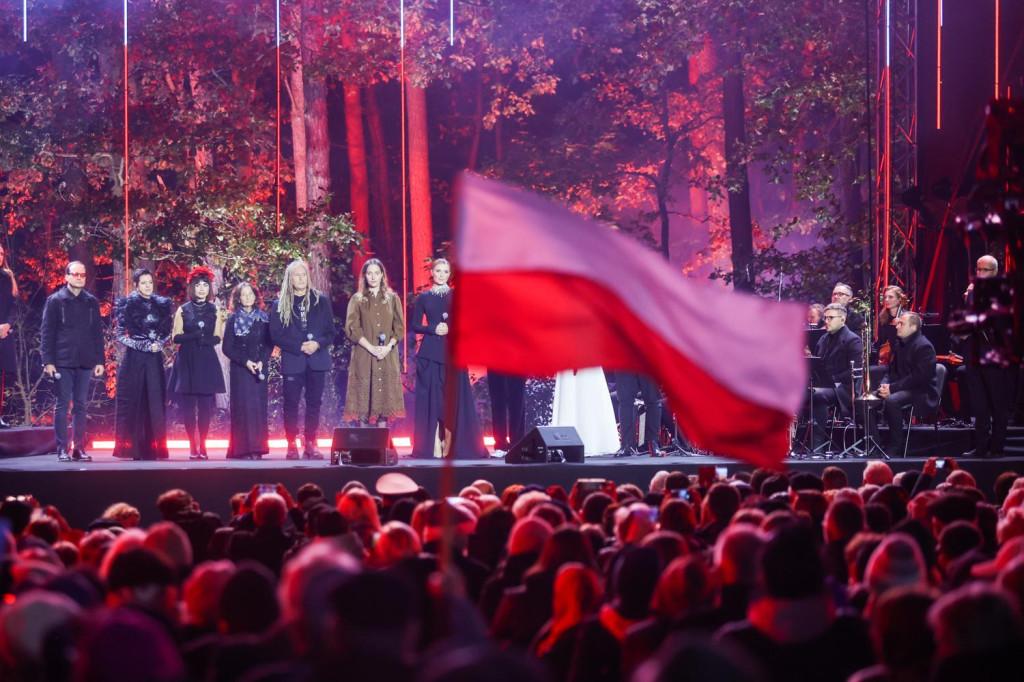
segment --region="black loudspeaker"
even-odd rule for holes
[[[334,429],[331,450],[331,465],[341,464],[385,466],[395,466],[398,460],[397,452],[390,447],[390,429],[374,427],[339,427]]]
[[[575,427],[545,426],[534,428],[518,442],[511,447],[505,456],[505,462],[510,464],[564,462],[582,463],[584,459],[584,445]]]

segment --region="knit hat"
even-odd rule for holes
[[[923,556],[915,541],[910,537],[900,533],[887,536],[871,555],[865,573],[865,579],[871,591],[878,595],[894,587],[924,584],[926,577],[926,570]]]

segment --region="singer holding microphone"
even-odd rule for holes
[[[103,376],[105,370],[103,332],[98,300],[85,289],[87,274],[85,265],[78,261],[70,261],[65,268],[65,286],[47,298],[43,311],[41,325],[41,356],[45,374],[55,381],[57,396],[54,413],[54,427],[59,461],[92,461],[85,451],[88,388],[90,378]],[[70,402],[72,406],[72,447],[69,453],[67,416]]]
[[[273,345],[270,335],[269,317],[266,311],[258,288],[250,282],[242,282],[235,286],[230,297],[230,307],[232,311],[225,324],[223,351],[230,361],[229,377],[230,397],[231,432],[227,455],[227,459],[260,459],[269,452],[267,415],[268,407],[268,391],[266,377]]]
[[[415,416],[413,449],[412,456],[416,458],[433,458],[440,442],[444,441],[443,455],[459,458],[487,458],[487,453],[484,447],[467,372],[461,369],[456,376],[455,414],[445,414],[445,392],[451,388],[446,385],[446,366],[447,338],[451,322],[452,289],[448,284],[452,269],[446,259],[438,258],[431,264],[432,286],[419,294],[414,301],[411,326],[414,332],[422,335],[416,355]],[[458,452],[451,452],[454,431],[454,440]]]
[[[288,442],[286,459],[299,459],[299,453],[297,448],[299,403],[305,393],[306,410],[304,424],[302,458],[321,460],[325,455],[315,447],[327,372],[332,367],[328,348],[333,343],[336,332],[333,313],[328,297],[311,287],[308,267],[305,262],[296,260],[289,264],[285,271],[278,300],[270,315],[270,333],[273,344],[281,348],[281,369],[283,377],[283,421]]]
[[[190,444],[190,460],[207,460],[206,443],[215,402],[214,395],[225,392],[224,378],[215,348],[223,338],[225,316],[213,299],[213,272],[204,266],[196,266],[188,275],[188,301],[181,305],[175,314],[172,327],[172,338],[179,346],[170,375],[169,384],[173,392],[179,394],[183,419]]]
[[[346,420],[358,421],[361,426],[367,426],[372,420],[378,427],[386,427],[389,418],[405,417],[400,371],[399,354],[393,350],[404,336],[405,328],[401,299],[388,285],[385,267],[379,259],[371,258],[364,263],[360,273],[358,290],[349,301],[344,332],[353,345],[349,368],[344,416]]]

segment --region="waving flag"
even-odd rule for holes
[[[610,227],[581,216],[546,199],[476,175],[463,174],[457,191],[455,247],[459,270],[453,316],[463,322],[454,328],[450,339],[452,358],[457,367],[484,366],[499,372],[520,375],[552,375],[564,369],[596,366],[648,375],[660,384],[687,438],[698,447],[759,465],[778,466],[788,451],[788,428],[805,395],[804,307],[721,290],[689,281],[651,250]]]

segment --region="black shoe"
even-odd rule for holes
[[[660,446],[660,445],[652,441],[648,443],[647,447],[647,451],[650,457],[665,457],[665,452]]]
[[[973,449],[963,453],[960,456],[960,458],[986,458],[989,456],[989,452],[987,448],[981,447],[977,447]]]
[[[60,449],[57,451],[58,461],[63,462],[68,462],[72,460],[71,456],[65,449]]]
[[[91,456],[86,453],[83,449],[79,448],[74,448],[71,454],[71,459],[74,461],[90,462],[92,460]]]
[[[5,421],[1,416],[0,419],[0,429],[4,429],[11,428],[11,425]]]
[[[197,461],[201,459],[199,453],[195,451],[191,451],[193,452],[190,452],[189,459],[192,461]]]
[[[310,446],[305,448],[302,454],[302,459],[317,460],[322,460],[325,458],[324,454],[315,447]]]
[[[286,459],[291,460],[297,460],[300,458],[298,450],[294,442],[290,442],[287,447]]]
[[[638,454],[633,447],[624,447],[615,452],[613,456],[617,458],[622,457],[629,457]]]

